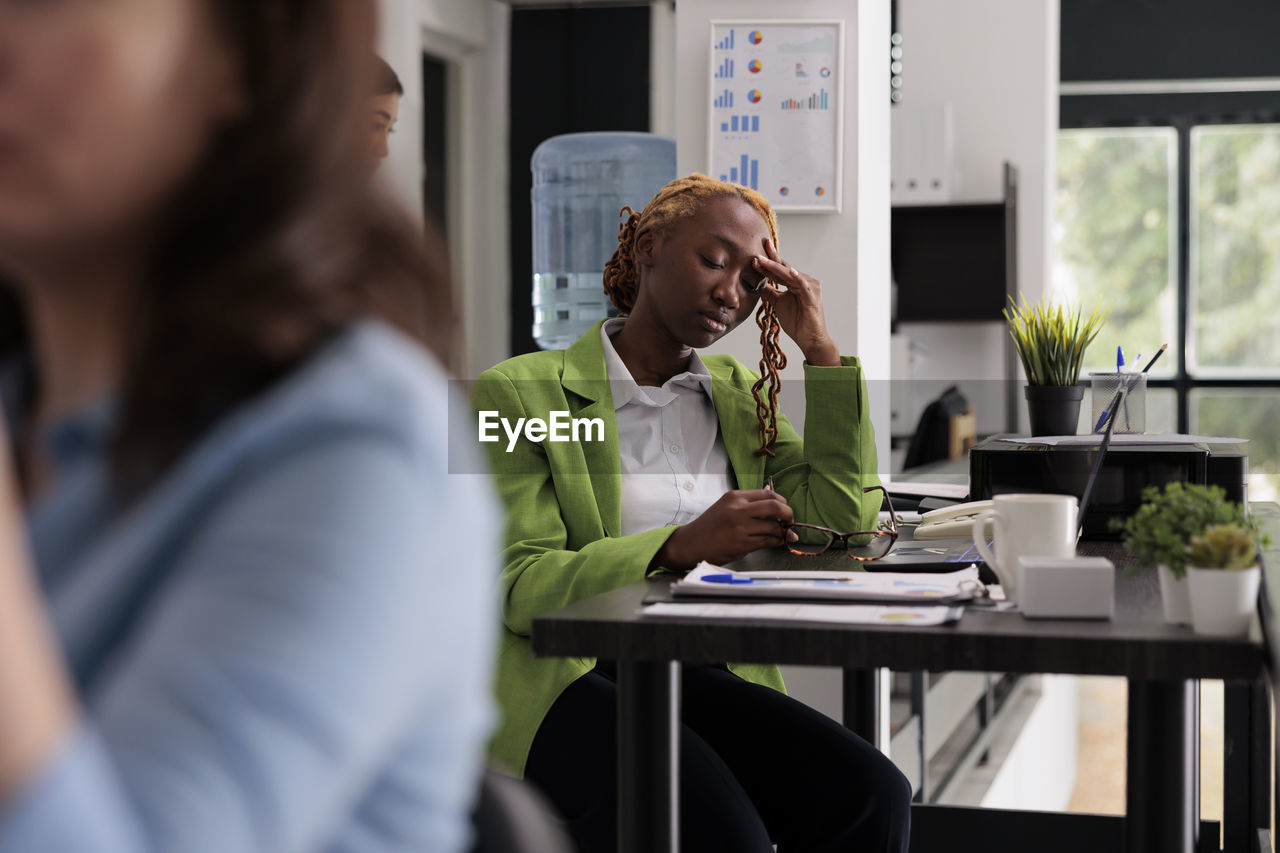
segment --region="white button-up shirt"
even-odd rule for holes
[[[660,387],[639,386],[614,348],[610,338],[621,330],[626,319],[617,318],[607,321],[601,329],[604,356],[614,404],[621,460],[621,532],[624,536],[668,525],[684,524],[696,518],[726,492],[737,487],[720,431],[713,399],[710,373],[695,352],[686,371],[671,378]]]

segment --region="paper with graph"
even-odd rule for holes
[[[709,175],[758,190],[779,210],[822,212],[839,211],[841,200],[843,23],[838,21],[712,21],[711,28]]]
[[[910,573],[851,571],[766,571],[736,572],[704,561],[670,587],[672,596],[678,598],[835,599],[854,601],[930,604],[968,601],[980,589],[978,568],[972,565],[957,571],[946,573]]]

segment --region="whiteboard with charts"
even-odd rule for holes
[[[840,212],[841,203],[843,136],[842,81],[844,33],[842,21],[711,21],[709,175],[756,189],[780,212]]]

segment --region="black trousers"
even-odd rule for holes
[[[774,690],[747,682],[719,667],[684,666],[682,680],[682,725],[680,731],[680,848],[689,853],[772,853],[775,842],[780,853],[907,853],[911,791],[908,781],[886,756],[830,718]],[[614,852],[617,841],[616,686],[607,668],[599,668],[574,682],[557,700],[537,732],[526,766],[526,778],[538,786],[559,810],[582,853]]]

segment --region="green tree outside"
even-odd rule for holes
[[[1164,341],[1171,346],[1151,375],[1171,375],[1177,359],[1176,293],[1173,242],[1176,237],[1176,134],[1172,128],[1103,128],[1059,131],[1053,294],[1086,307],[1109,305],[1110,318],[1086,357],[1087,370],[1114,370],[1115,347],[1121,345],[1131,361],[1140,350],[1148,360]],[[1192,195],[1188,367],[1194,376],[1280,377],[1280,126],[1203,126],[1192,131]],[[1191,428],[1196,433],[1247,438],[1251,470],[1250,499],[1275,500],[1280,493],[1280,387],[1272,389],[1201,389],[1191,393]],[[1149,390],[1148,431],[1172,428],[1172,392]]]
[[[1189,368],[1194,373],[1257,375],[1280,371],[1280,127],[1274,126],[1205,126],[1192,131],[1193,193],[1191,283],[1194,306]]]
[[[1087,370],[1115,370],[1116,346],[1122,346],[1130,362],[1140,353],[1148,360],[1165,341],[1171,348],[1153,370],[1153,376],[1172,374],[1176,343],[1176,304],[1171,260],[1176,136],[1171,128],[1113,129],[1060,130],[1058,141],[1058,187],[1056,197],[1056,249],[1052,291],[1055,297],[1081,304],[1087,311],[1100,304],[1110,308],[1107,322],[1085,357]]]

